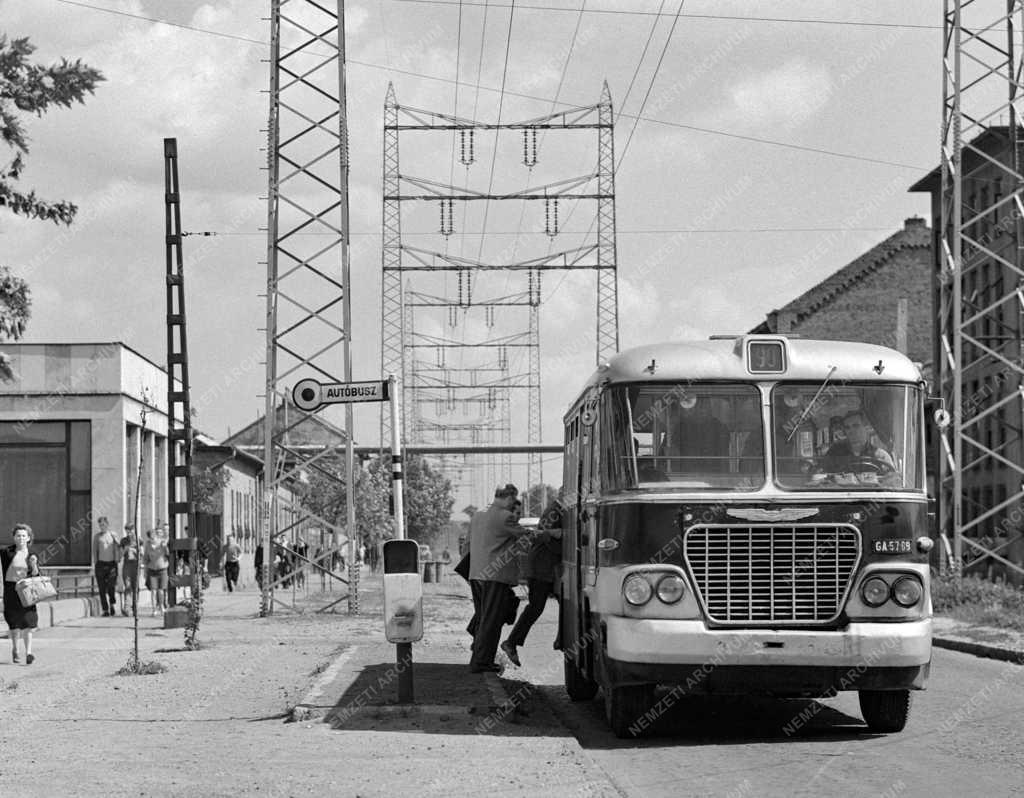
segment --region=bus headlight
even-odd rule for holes
[[[871,577],[862,584],[861,591],[861,595],[865,604],[871,607],[878,607],[884,604],[890,598],[890,587],[888,583],[879,577]]]
[[[647,603],[651,598],[653,593],[651,585],[643,575],[639,574],[630,574],[623,582],[622,589],[625,599],[631,604],[635,606],[641,606]]]
[[[685,592],[685,582],[681,577],[675,574],[669,574],[660,579],[657,585],[656,592],[659,600],[666,604],[673,604],[679,601],[683,596]]]
[[[906,608],[912,607],[920,602],[923,596],[923,588],[920,582],[915,578],[907,576],[897,579],[893,585],[891,593],[894,601],[899,605]]]

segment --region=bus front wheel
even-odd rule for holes
[[[859,701],[863,717],[870,730],[874,732],[885,733],[899,732],[903,730],[908,719],[911,702],[910,690],[877,691],[873,690],[859,690]]]
[[[616,737],[628,739],[641,736],[648,726],[650,720],[646,716],[652,705],[655,686],[648,684],[605,687],[604,694],[606,718],[609,726]]]
[[[564,678],[567,694],[572,701],[585,701],[593,699],[598,689],[598,684],[593,680],[587,677],[577,664],[577,659],[567,650],[563,653],[564,663]],[[582,650],[577,656],[582,655]]]

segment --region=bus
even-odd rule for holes
[[[563,572],[559,588],[559,644],[563,652],[566,689],[571,700],[589,700],[602,691],[607,721],[617,737],[639,736],[666,705],[655,690],[670,687],[675,694],[763,694],[784,697],[825,697],[856,689],[863,717],[872,732],[898,732],[906,725],[913,691],[925,688],[931,656],[930,548],[925,472],[924,383],[916,365],[894,349],[862,343],[809,340],[778,335],[743,335],[639,347],[618,354],[597,369],[565,415]]]

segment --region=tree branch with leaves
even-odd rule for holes
[[[0,34],[0,139],[14,151],[12,161],[0,166],[0,207],[18,215],[70,226],[79,208],[68,200],[51,201],[39,198],[33,190],[23,190],[16,184],[21,179],[29,149],[29,141],[24,120],[25,115],[41,116],[54,107],[70,108],[76,103],[84,103],[85,99],[104,78],[98,70],[85,64],[80,60],[70,61],[64,58],[49,66],[30,62],[30,58],[36,48],[25,38],[9,39]],[[23,334],[30,316],[31,296],[26,280],[15,275],[8,266],[0,264],[0,340],[18,340]],[[10,358],[0,351],[0,381],[12,380],[13,374]]]

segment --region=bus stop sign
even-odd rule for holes
[[[314,411],[324,404],[366,402],[378,402],[389,401],[388,381],[376,381],[341,383],[321,383],[314,379],[308,378],[299,381],[292,389],[292,398],[297,407],[308,412]]]

